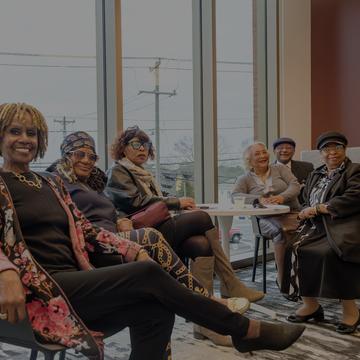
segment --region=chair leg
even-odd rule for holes
[[[266,253],[267,253],[266,249],[266,245],[267,239],[264,237],[262,237],[262,248],[263,252],[262,256],[263,262],[262,260],[263,270],[263,292],[266,293],[266,264],[267,258]]]
[[[47,360],[54,360],[56,353],[57,352],[50,352],[46,351],[45,353],[44,351],[44,359]]]
[[[260,240],[258,235],[256,235],[255,238],[255,245],[253,259],[253,263],[252,278],[252,282],[254,282],[255,281],[256,271],[258,257],[259,243]]]
[[[31,350],[30,359],[31,360],[35,360],[37,359],[38,351],[36,350]]]
[[[66,350],[62,350],[64,351],[61,351],[59,356],[59,360],[65,360],[66,352]]]

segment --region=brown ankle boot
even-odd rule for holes
[[[259,291],[246,287],[236,276],[229,261],[224,252],[221,245],[219,238],[217,229],[213,228],[205,233],[206,237],[209,239],[215,259],[214,269],[221,282],[221,289],[220,289],[222,297],[243,297],[247,298],[250,302],[254,302],[259,300],[263,298],[265,294],[261,291]]]
[[[214,265],[215,260],[213,256],[207,257],[198,257],[194,260],[190,260],[190,270],[194,277],[208,290],[209,294],[213,295],[213,287]]]

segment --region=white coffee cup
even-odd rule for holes
[[[234,207],[238,209],[243,209],[245,206],[246,197],[244,196],[239,195],[235,195],[233,198],[234,203]]]

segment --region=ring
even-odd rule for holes
[[[2,320],[6,320],[8,316],[7,317],[7,313],[0,313],[0,319]]]

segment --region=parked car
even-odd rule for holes
[[[239,243],[242,237],[242,233],[240,232],[240,228],[231,228],[229,232],[230,239],[230,243]]]

